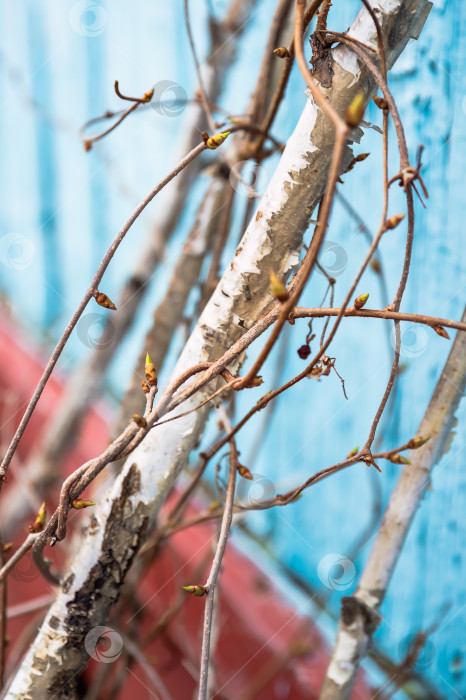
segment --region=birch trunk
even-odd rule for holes
[[[56,598],[6,695],[8,699],[47,698],[56,693],[62,698],[72,697],[77,672],[85,666],[88,656],[85,645],[86,635],[94,628],[105,623],[110,606],[117,600],[125,575],[179,472],[186,464],[203,431],[209,408],[201,410],[152,430],[131,456],[76,542],[76,554]],[[286,277],[298,263],[302,240],[313,211],[325,188],[334,142],[334,128],[312,100],[308,99],[295,129],[287,144],[278,166],[234,256],[200,318],[177,363],[174,376],[195,364],[217,359],[268,309],[272,301],[269,291],[269,268]],[[426,0],[380,0],[375,4],[386,41],[388,63],[393,64],[411,36],[417,37],[430,5]],[[333,49],[334,71],[333,83],[327,94],[335,107],[342,115],[361,88],[370,95],[374,88],[369,76],[347,47]],[[357,39],[376,47],[376,33],[368,12],[363,8],[348,32]],[[202,401],[211,391],[211,386],[200,391],[176,411],[186,410]],[[345,166],[352,156],[348,149]]]
[[[433,468],[448,446],[454,417],[466,386],[466,333],[458,331],[450,353],[418,431],[418,436],[432,436],[424,446],[410,452],[408,458],[411,463],[405,467],[391,496],[369,558],[354,596],[343,598],[338,634],[332,658],[320,696],[321,700],[344,700],[349,699],[360,661],[365,657],[368,645],[380,620],[379,609],[384,600],[389,583],[402,549],[409,528],[430,481]],[[462,319],[466,321],[466,309]]]

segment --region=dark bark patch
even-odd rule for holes
[[[312,50],[312,57],[310,61],[313,67],[312,70],[312,74],[315,79],[319,81],[322,87],[327,88],[332,87],[332,79],[334,74],[332,52],[330,45],[323,43],[319,37],[315,35],[311,35],[310,42]]]
[[[342,609],[341,615],[342,621],[345,626],[349,627],[361,620],[364,632],[367,636],[372,637],[380,621],[380,616],[363,602],[354,596],[343,597],[341,601]]]

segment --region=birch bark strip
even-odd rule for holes
[[[118,477],[103,499],[75,544],[75,557],[54,602],[6,695],[11,700],[54,696],[72,698],[76,675],[87,662],[86,637],[97,626],[105,624],[110,606],[116,602],[127,571],[177,476],[201,436],[210,409],[206,408],[152,430],[127,461]],[[270,267],[285,278],[298,263],[302,240],[313,211],[324,191],[334,143],[334,128],[312,100],[308,99],[295,129],[234,257],[200,318],[177,363],[174,377],[195,364],[216,359],[270,308],[269,275]],[[376,6],[386,42],[388,62],[391,66],[410,38],[418,35],[430,4],[424,0],[381,0]],[[370,77],[346,46],[333,49],[334,73],[332,88],[326,91],[335,108],[343,114],[361,88],[371,95],[374,88]],[[362,9],[349,31],[350,35],[376,48],[376,35],[372,21],[366,10]],[[207,386],[177,410],[177,414],[196,405],[210,394],[213,386]],[[346,163],[352,157],[348,148]]]
[[[360,661],[365,657],[367,648],[380,619],[379,609],[384,600],[390,580],[399,557],[411,523],[429,485],[433,468],[448,447],[455,414],[466,387],[466,332],[458,331],[450,353],[418,431],[418,436],[432,436],[424,446],[410,452],[408,456],[411,465],[406,465],[391,496],[369,558],[354,596],[343,598],[339,627],[333,654],[321,692],[320,700],[344,700],[349,699]],[[466,321],[466,309],[462,319]]]

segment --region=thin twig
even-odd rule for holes
[[[303,51],[303,24],[304,0],[296,0],[295,43],[295,49],[298,65],[317,105],[332,122],[335,128],[335,143],[325,195],[319,213],[319,218],[311,244],[296,275],[290,288],[291,293],[288,300],[282,304],[281,312],[276,324],[258,357],[242,382],[242,387],[252,383],[268,356],[289,316],[290,312],[296,304],[311,274],[317,259],[325,235],[334,198],[336,185],[339,175],[349,128],[345,121],[338,113],[321,91],[309,70]]]
[[[199,687],[198,700],[207,700],[210,650],[210,642],[212,623],[215,587],[220,570],[232,522],[237,469],[239,461],[235,441],[230,439],[230,459],[228,483],[223,514],[218,543],[211,569],[205,586],[206,592],[206,600],[204,618]],[[222,416],[222,421],[227,432],[231,432],[231,425],[225,410]]]
[[[0,583],[4,580],[10,570],[12,570],[16,564],[31,548],[38,537],[40,533],[30,533],[27,537],[22,544],[17,550],[0,569]]]
[[[200,143],[166,176],[157,184],[139,204],[120,230],[104,256],[86,292],[56,346],[48,362],[6,453],[0,468],[0,491],[9,466],[21,438],[57,362],[72,332],[97,288],[118,247],[134,223],[153,198],[206,148],[205,143]]]

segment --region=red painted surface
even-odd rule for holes
[[[271,582],[258,567],[229,542],[217,591],[218,609],[213,644],[216,697],[267,700],[292,698],[296,700],[316,698],[328,663],[329,649],[313,621],[286,603]],[[141,609],[142,615],[136,638],[139,642],[180,595],[181,586],[203,581],[211,560],[213,525],[204,525],[179,532],[173,536],[140,582],[132,609],[125,605],[123,617],[123,632],[130,635],[135,612]],[[193,698],[198,667],[204,602],[202,598],[187,597],[163,634],[143,649],[172,699]],[[0,316],[0,402],[3,442],[12,434],[42,371],[44,360],[30,350],[30,346],[9,320]],[[21,481],[21,462],[38,442],[48,417],[57,407],[64,388],[60,377],[56,374],[51,380],[26,431],[11,470],[12,475],[3,490],[2,499]],[[9,576],[8,607],[53,592],[37,573],[27,557]],[[84,426],[78,445],[67,460],[64,472],[95,455],[105,446],[110,431],[102,415],[93,412]],[[38,619],[36,613],[11,619],[8,624],[9,648],[7,670],[11,670],[27,640],[33,638]],[[142,667],[136,662],[130,669],[118,696],[121,700],[164,696],[155,692]],[[370,700],[370,691],[361,673],[352,700]],[[116,660],[100,698],[107,698],[121,662]],[[85,675],[86,682],[92,683],[102,666],[98,661],[91,660]],[[18,533],[16,543],[21,541],[24,533]]]

